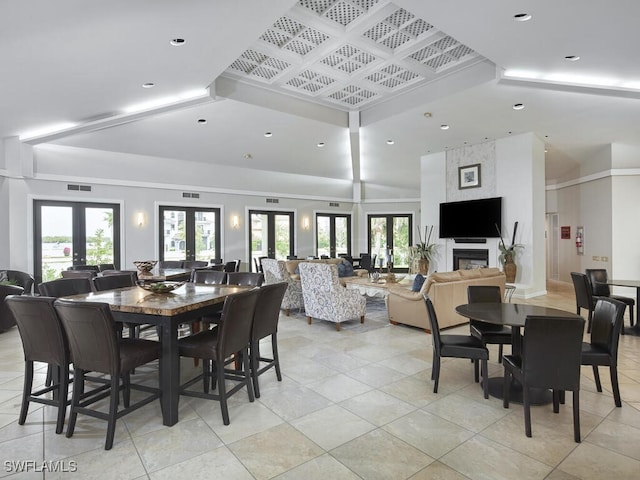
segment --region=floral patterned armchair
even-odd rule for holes
[[[348,290],[339,282],[338,271],[336,265],[319,263],[300,263],[299,267],[305,310],[310,325],[313,317],[337,323],[335,328],[340,331],[341,322],[359,317],[363,324],[366,308],[366,299],[354,290]]]
[[[301,285],[299,280],[293,279],[286,269],[283,261],[279,261],[274,259],[265,258],[261,261],[265,279],[264,284],[270,284],[284,282],[288,284],[281,306],[285,310],[285,314],[289,316],[290,309],[295,308],[302,308],[304,305]]]

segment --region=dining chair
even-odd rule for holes
[[[99,273],[103,277],[109,276],[130,275],[133,284],[136,284],[138,280],[138,272],[133,270],[105,270]]]
[[[232,272],[227,274],[227,284],[231,285],[246,286],[255,286],[259,287],[263,284],[264,280],[264,273],[246,272]]]
[[[209,262],[209,266],[218,265],[224,265],[224,263],[222,258],[211,258]]]
[[[7,307],[5,302],[5,298],[14,295],[22,295],[24,291],[22,287],[15,285],[0,285],[0,333],[5,332],[17,324],[14,317]]]
[[[587,276],[587,275],[577,272],[571,272],[570,274],[573,282],[576,301],[576,313],[580,316],[582,307],[588,311],[587,326],[587,332],[591,332],[592,320],[593,311],[595,307],[595,303],[598,298],[593,295],[591,288],[591,284]]]
[[[84,270],[88,271],[92,271],[96,273],[96,274],[99,273],[99,269],[98,265],[88,265],[84,264],[86,265],[73,265],[68,267],[66,271],[75,271],[79,270],[84,271]]]
[[[102,276],[100,276],[93,278],[93,282],[95,290],[98,291],[112,290],[120,288],[130,287],[136,285],[134,278],[130,273],[123,273],[125,274]]]
[[[606,269],[586,269],[585,273],[588,277],[592,288],[592,294],[597,297],[604,298],[610,298],[624,303],[628,306],[630,326],[634,326],[634,315],[635,299],[626,296],[612,295],[608,283],[608,275]],[[624,335],[624,328],[621,329],[621,334]]]
[[[532,437],[530,399],[530,388],[553,389],[553,411],[558,414],[561,392],[572,391],[573,401],[574,440],[578,443],[581,441],[579,415],[580,368],[581,348],[585,320],[580,318],[528,316],[525,321],[524,334],[521,356],[507,355],[503,356],[504,376],[503,406],[508,409],[511,384],[513,377],[522,384],[524,409],[525,431],[527,437]]]
[[[193,269],[207,267],[209,262],[203,261],[191,260],[193,261],[184,261],[182,264],[182,268],[187,269]]]
[[[228,273],[234,272],[238,272],[240,268],[241,261],[242,260],[239,259],[231,261],[225,263],[224,271]]]
[[[220,324],[212,330],[205,330],[178,340],[179,356],[203,359],[203,372],[180,386],[180,394],[219,401],[224,425],[230,424],[227,399],[246,386],[249,401],[254,402],[254,396],[251,376],[249,352],[251,341],[251,331],[259,290],[253,289],[228,296],[224,303]],[[187,388],[201,380],[203,384],[203,392],[191,390]],[[210,381],[217,388],[218,394],[208,392]],[[235,385],[227,391],[226,380],[235,381]],[[235,355],[240,355],[242,362],[235,362]],[[234,364],[234,368],[224,368],[229,364]]]
[[[158,261],[158,268],[165,269],[178,269],[183,268],[183,265],[184,261],[166,260],[162,261]]]
[[[56,298],[84,293],[89,293],[93,291],[92,280],[86,277],[78,277],[74,278],[63,278],[41,283],[38,286],[38,292],[42,295]]]
[[[117,419],[155,400],[160,398],[160,389],[140,384],[131,384],[130,371],[160,358],[161,352],[161,343],[149,340],[128,338],[118,339],[114,322],[109,305],[105,303],[83,302],[56,300],[54,306],[61,320],[68,339],[74,370],[73,388],[69,419],[66,436],[70,438],[74,432],[78,413],[107,421],[107,431],[104,450],[110,450],[113,444]],[[110,376],[110,382],[87,391],[85,383],[87,372],[101,373]],[[130,401],[130,389],[148,393],[132,405]],[[105,398],[109,398],[108,413],[97,407],[89,407]],[[119,408],[119,391],[123,391],[123,409]]]
[[[282,282],[261,286],[256,305],[251,334],[250,359],[255,398],[260,396],[258,377],[270,369],[274,368],[277,380],[282,381],[277,343],[277,334],[280,310],[281,304],[287,289],[287,282]],[[270,336],[271,344],[272,358],[262,356],[260,350],[260,340]]]
[[[83,278],[92,279],[97,276],[97,272],[92,270],[81,270],[63,270],[61,273],[62,278]]]
[[[23,288],[25,294],[31,294],[33,291],[33,287],[35,283],[34,276],[26,272],[14,270],[3,270],[6,274],[7,280],[18,286]]]
[[[106,270],[115,270],[116,268],[114,264],[112,263],[107,263],[103,264],[98,264],[97,266],[100,273],[104,272]]]
[[[254,259],[255,271],[259,273],[263,273],[262,261],[266,258],[269,258],[266,256],[262,256],[258,257],[254,257]]]
[[[622,407],[618,380],[617,367],[618,346],[624,320],[625,303],[611,298],[604,298],[600,297],[596,303],[592,321],[592,329],[589,343],[583,341],[581,360],[582,365],[592,365],[597,392],[602,392],[598,366],[609,366],[614,400],[616,407]]]
[[[6,299],[6,304],[16,321],[22,342],[24,355],[25,369],[22,400],[18,423],[24,426],[30,403],[34,402],[57,407],[56,434],[62,433],[68,401],[69,372],[70,356],[67,338],[63,330],[62,323],[54,308],[55,298],[42,296],[17,296]],[[34,362],[43,362],[57,369],[56,381],[36,391],[33,390]],[[55,392],[51,399],[45,397],[49,392]]]
[[[470,335],[452,335],[454,334],[441,335],[439,329],[437,317],[433,304],[430,298],[425,294],[424,299],[430,323],[433,343],[433,349],[432,372],[431,379],[434,380],[434,387],[433,392],[437,394],[439,382],[441,362],[441,358],[446,357],[471,359],[474,363],[474,379],[476,383],[479,382],[479,362],[482,362],[483,389],[484,397],[487,400],[489,396],[488,383],[488,374],[487,365],[489,357],[489,352],[480,339]]]
[[[511,345],[512,341],[512,334],[511,327],[492,324],[472,319],[470,319],[470,332],[472,336],[480,339],[485,346],[488,344],[499,344],[498,363],[502,363],[503,351],[503,345]],[[502,303],[502,294],[499,286],[485,285],[468,285],[467,290],[468,304],[479,303]]]
[[[218,270],[212,270],[208,269],[197,269],[192,272],[191,279],[190,281],[193,283],[210,284],[218,285],[226,283],[226,278],[228,274],[226,272]]]

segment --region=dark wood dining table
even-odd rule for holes
[[[640,280],[619,280],[615,279],[613,280],[608,280],[607,284],[611,286],[616,286],[632,288],[636,288],[636,306],[635,325],[630,327],[626,327],[624,330],[625,335],[631,335],[640,336],[640,317],[638,316],[640,313]]]
[[[456,312],[464,317],[497,325],[512,326],[512,355],[521,355],[522,341],[521,328],[525,327],[525,322],[528,316],[538,316],[582,318],[575,313],[548,307],[535,305],[511,303],[475,303],[456,306]],[[536,405],[551,403],[552,399],[551,392],[547,390],[531,389],[531,404]],[[503,398],[504,377],[489,377],[489,394],[495,397]],[[517,382],[513,380],[510,395],[510,400],[517,403],[522,403],[522,386]]]
[[[173,291],[160,294],[151,292],[137,286],[99,292],[62,297],[65,300],[108,303],[116,321],[133,324],[150,324],[159,327],[162,351],[159,363],[160,370],[159,381],[161,392],[161,403],[164,425],[171,426],[178,422],[178,412],[180,377],[180,359],[178,351],[178,328],[180,324],[193,322],[219,310],[219,304],[225,301],[227,296],[246,290],[253,287],[226,285],[205,285],[188,283]]]

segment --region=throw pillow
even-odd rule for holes
[[[347,277],[354,276],[354,270],[352,265],[349,261],[343,260],[342,262],[338,263],[337,268],[338,266],[338,273],[339,277]]]
[[[8,272],[5,270],[1,270],[0,273],[0,281],[8,281]]]
[[[425,277],[421,274],[417,273],[415,277],[413,283],[411,290],[411,291],[415,292],[419,292],[421,289],[425,281]]]

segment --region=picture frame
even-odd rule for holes
[[[477,188],[481,186],[481,164],[472,164],[474,165],[469,165],[458,168],[459,184],[459,190],[470,188]]]

